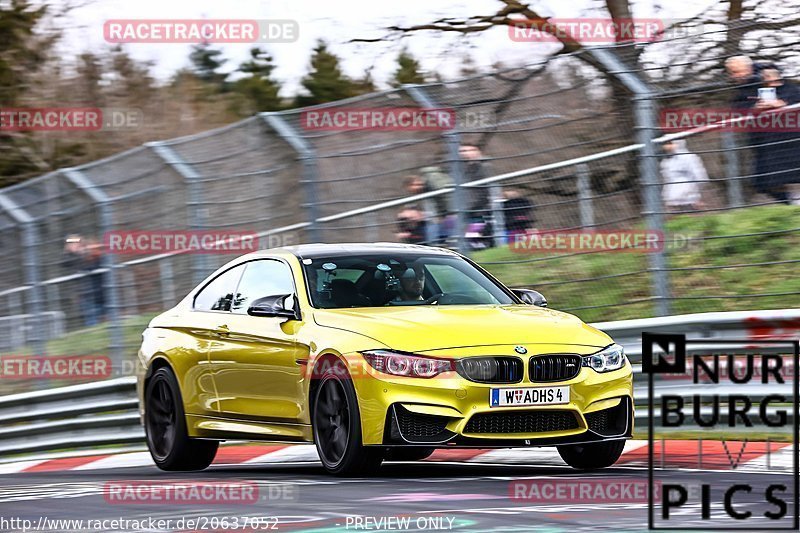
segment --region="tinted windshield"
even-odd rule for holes
[[[457,256],[391,253],[323,257],[303,260],[304,270],[312,304],[319,308],[377,307],[387,306],[428,305],[500,304],[514,303],[511,297],[499,286],[468,262]]]

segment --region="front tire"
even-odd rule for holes
[[[166,366],[155,371],[147,383],[145,390],[145,414],[144,421],[148,449],[156,465],[161,469],[167,471],[193,471],[205,469],[213,460],[217,452],[219,443],[215,441],[193,439],[188,436],[184,409],[177,381],[173,372]]]
[[[313,414],[313,429],[314,441],[323,466],[327,472],[337,475],[349,476],[375,473],[381,464],[383,457],[383,450],[379,447],[363,446],[360,416],[356,394],[351,379],[342,365],[337,364],[326,370],[320,378],[316,391]]]
[[[621,455],[625,445],[625,440],[614,440],[609,441],[593,443],[558,446],[557,448],[560,456],[568,465],[576,469],[587,470],[599,469],[608,467],[614,464],[618,460]]]

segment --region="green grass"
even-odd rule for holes
[[[108,353],[111,332],[109,323],[104,323],[70,332],[62,337],[46,342],[46,354],[52,356],[87,355],[103,355]],[[128,347],[135,347],[133,355],[141,342],[141,334],[154,315],[141,315],[123,318],[121,325],[123,334],[123,346]],[[14,355],[34,355],[35,351],[30,347],[25,347],[14,351]]]
[[[675,216],[667,222],[665,236],[668,240],[680,234],[703,239],[692,241],[689,248],[667,249],[668,268],[710,267],[728,268],[670,271],[672,295],[672,314],[703,312],[797,307],[800,295],[756,297],[747,295],[771,293],[800,293],[800,276],[796,275],[800,262],[731,268],[731,265],[800,261],[800,230],[777,234],[724,238],[715,237],[800,229],[800,208],[793,206],[765,206],[737,210],[716,214]],[[551,307],[572,312],[587,321],[615,320],[655,316],[651,295],[651,274],[647,272],[650,254],[631,252],[587,253],[560,258],[555,254],[523,254],[504,247],[474,253],[473,258],[509,286],[534,288],[545,294]],[[566,282],[630,272],[640,273],[585,282]],[[703,296],[727,296],[704,300]]]
[[[110,341],[110,331],[108,322],[70,332],[59,338],[48,341],[45,346],[45,355],[50,356],[75,356],[79,355],[112,356],[109,351]],[[141,343],[141,334],[154,315],[138,315],[124,318],[121,323],[123,335],[124,357],[126,361],[132,362],[136,360],[138,348]],[[10,394],[45,388],[50,388],[77,384],[83,381],[71,379],[48,379],[44,380],[20,379],[0,379],[0,395]],[[13,350],[9,354],[0,353],[0,358],[8,356],[28,356],[41,354],[28,346]]]

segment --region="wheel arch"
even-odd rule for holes
[[[339,365],[349,374],[346,362],[342,355],[332,351],[326,351],[315,358],[309,369],[309,382],[308,395],[309,417],[313,417],[314,402],[319,384],[321,374],[325,365]]]

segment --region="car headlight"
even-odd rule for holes
[[[455,370],[454,361],[388,350],[373,350],[361,352],[364,357],[373,369],[388,374],[398,376],[422,378],[430,378],[447,371]]]
[[[617,344],[613,344],[600,351],[583,357],[583,366],[591,368],[600,373],[621,369],[625,364],[625,356],[623,347]]]

